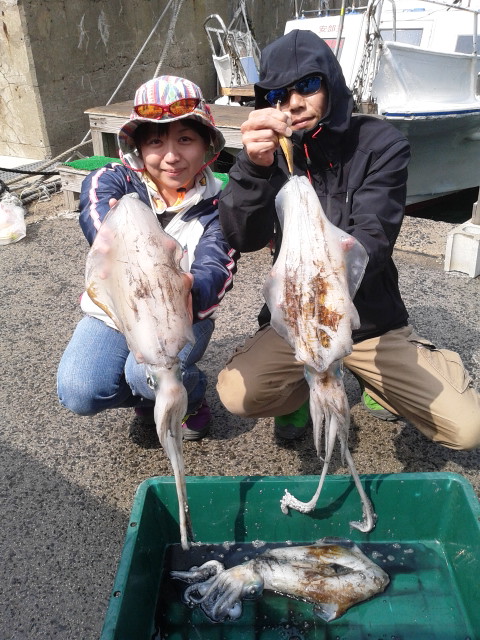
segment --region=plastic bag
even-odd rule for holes
[[[0,245],[4,245],[16,242],[20,240],[26,236],[25,210],[20,199],[10,192],[5,192],[0,198]]]

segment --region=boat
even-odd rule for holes
[[[385,119],[400,130],[409,140],[412,152],[407,189],[407,205],[413,205],[463,190],[479,187],[480,181],[480,73],[478,23],[480,0],[457,0],[450,2],[435,0],[371,0],[363,7],[343,5],[338,11],[332,10],[321,0],[317,11],[303,13],[295,2],[295,17],[286,23],[285,34],[294,29],[308,29],[323,38],[335,52],[354,97],[357,111]]]

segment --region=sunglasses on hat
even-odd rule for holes
[[[186,98],[175,101],[168,105],[146,104],[137,105],[133,108],[137,115],[144,118],[161,119],[164,114],[170,114],[173,116],[181,116],[193,112],[200,102],[200,100],[196,98]]]
[[[279,102],[282,105],[288,102],[291,91],[295,91],[302,96],[306,97],[314,94],[318,92],[322,85],[322,77],[318,75],[301,79],[291,86],[271,90],[266,93],[264,97],[267,102],[275,108]]]

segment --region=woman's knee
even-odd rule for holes
[[[122,385],[118,380],[101,379],[87,371],[67,366],[62,362],[57,375],[57,395],[62,406],[78,415],[85,416],[92,416],[104,410],[120,406],[132,394],[125,381]]]
[[[57,394],[61,405],[75,414],[83,416],[88,416],[96,414],[99,410],[97,404],[94,398],[93,390],[87,388],[79,381],[69,381],[59,378],[57,381]]]

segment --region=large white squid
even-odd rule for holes
[[[200,606],[207,616],[215,622],[238,619],[242,613],[242,600],[259,598],[264,589],[314,604],[316,614],[327,622],[339,618],[349,607],[368,599],[385,589],[389,582],[389,576],[362,552],[352,541],[336,538],[325,538],[310,546],[293,546],[273,548],[239,565],[226,569],[223,564],[215,560],[208,561],[199,567],[195,566],[187,571],[171,571],[172,577],[188,582],[190,586],[186,589],[183,598],[187,604]]]
[[[287,513],[289,507],[305,513],[315,508],[327,474],[336,438],[340,441],[342,457],[346,462],[359,492],[363,506],[363,520],[350,525],[364,532],[370,531],[375,525],[376,516],[361,483],[348,447],[350,416],[348,401],[343,382],[342,359],[352,351],[352,330],[359,327],[359,318],[352,299],[362,279],[368,258],[365,249],[356,239],[333,225],[327,218],[312,186],[306,177],[291,176],[276,197],[276,208],[283,232],[281,249],[264,286],[264,296],[271,312],[271,325],[294,349],[296,359],[305,364],[305,376],[310,388],[310,408],[316,452],[321,457],[323,430],[325,435],[324,463],[317,491],[309,503],[301,502],[287,491],[281,501],[282,512]],[[290,147],[281,138],[282,147],[289,159]]]
[[[86,288],[91,299],[110,316],[118,330],[125,335],[129,347],[138,363],[145,363],[147,379],[155,392],[154,416],[159,439],[173,467],[179,506],[179,517],[182,548],[188,549],[192,533],[185,483],[182,438],[182,421],[187,409],[187,393],[181,380],[178,354],[188,341],[194,341],[189,310],[189,296],[192,284],[191,277],[179,267],[183,252],[178,242],[163,230],[154,212],[135,195],[125,195],[107,214],[87,257],[86,270]]]

